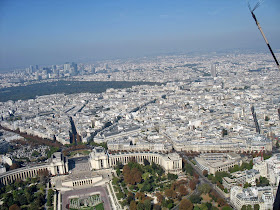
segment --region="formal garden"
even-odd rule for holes
[[[98,194],[96,195],[92,195],[87,197],[81,198],[74,198],[70,199],[69,209],[72,210],[79,210],[77,209],[84,210],[104,210],[104,208],[102,200],[100,195]]]
[[[116,174],[112,181],[113,187],[117,198],[120,204],[123,208],[127,207],[132,210],[167,209],[171,209],[176,206],[180,209],[197,209],[195,210],[204,209],[222,209],[224,210],[231,209],[227,204],[216,192],[211,189],[210,185],[202,183],[199,183],[199,176],[194,171],[191,165],[185,162],[184,163],[184,175],[179,177],[173,174],[165,174],[162,167],[154,163],[149,163],[146,159],[143,165],[137,163],[133,161],[129,162],[127,165],[117,164],[116,168]]]

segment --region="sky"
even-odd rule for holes
[[[247,49],[266,50],[266,45],[249,11],[246,0],[66,0],[0,0],[0,69],[9,69],[33,65],[61,64],[67,62],[85,62],[91,60],[122,58],[134,56],[146,56],[167,53],[210,51],[214,51],[234,49]],[[255,13],[273,49],[280,49],[280,0],[265,0]],[[253,6],[257,1],[249,0]]]

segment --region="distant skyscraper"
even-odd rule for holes
[[[59,73],[59,72],[56,65],[52,65],[52,73],[56,75],[60,74]]]
[[[77,75],[78,71],[78,68],[76,63],[74,62],[72,62],[71,67],[71,73],[73,76]]]
[[[74,72],[77,72],[78,68],[77,69],[77,64],[74,62],[72,62],[72,67],[74,70]]]
[[[40,77],[38,72],[39,71],[35,72],[35,80],[40,80]]]
[[[34,68],[33,65],[30,65],[30,73],[33,73],[34,72]]]
[[[217,65],[213,64],[211,66],[211,75],[212,77],[216,77],[217,75],[216,70],[216,66]]]
[[[64,71],[69,71],[71,66],[69,62],[66,62],[64,65]]]
[[[90,73],[94,74],[95,73],[95,69],[94,65],[90,65]]]
[[[84,64],[81,64],[79,68],[79,72],[82,76],[84,73]]]
[[[35,65],[36,70],[39,70],[39,66],[37,65]]]

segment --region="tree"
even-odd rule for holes
[[[265,177],[260,176],[259,181],[258,179],[256,184],[258,187],[262,186],[260,187],[269,186],[269,180]]]
[[[233,209],[229,206],[224,206],[223,205],[222,210],[231,210]]]
[[[146,192],[150,192],[152,189],[152,187],[150,183],[145,182],[142,188],[141,187],[141,192],[148,191]]]
[[[60,150],[59,147],[50,147],[50,150],[47,149],[46,151],[48,159],[49,158],[51,157],[53,153],[58,152]]]
[[[197,179],[199,178],[199,175],[197,173],[193,173],[194,178]]]
[[[185,166],[185,170],[186,174],[188,174],[192,176],[193,174],[193,170],[194,170],[192,166],[190,164],[186,163]]]
[[[248,205],[247,208],[247,210],[253,210],[252,206],[250,205]]]
[[[158,203],[162,203],[162,202],[164,198],[162,194],[158,192],[155,193],[157,194],[155,194],[157,198]]]
[[[165,192],[165,196],[169,197],[167,198],[172,198],[174,191],[173,189],[166,189]]]
[[[159,165],[155,164],[156,163],[152,163],[152,167],[153,165],[154,164],[156,167],[155,171],[158,175],[159,176],[161,177],[164,173],[164,169]]]
[[[179,210],[192,210],[193,209],[193,205],[191,201],[187,199],[182,199],[182,201],[181,201],[179,206]]]
[[[178,175],[169,173],[168,174],[167,176],[169,180],[176,180],[178,177]]]
[[[202,193],[205,194],[209,193],[211,189],[211,186],[209,184],[205,183],[206,184],[202,184],[198,186],[198,190]]]
[[[260,205],[259,204],[255,204],[254,206],[254,210],[259,210],[260,209]]]
[[[114,177],[112,181],[113,186],[114,185],[117,185],[119,181],[120,180],[116,177]]]
[[[247,170],[249,170],[253,168],[253,164],[252,159],[249,163],[245,162],[243,162],[241,166],[241,170],[249,169]]]
[[[222,183],[222,178],[225,177],[230,177],[230,174],[224,171],[220,172],[216,172],[215,174],[215,177],[216,181],[220,181],[218,182]]]
[[[225,200],[223,198],[219,197],[217,200],[218,204],[221,206],[223,206],[227,204]]]
[[[122,192],[120,192],[116,194],[118,200],[119,200],[123,198],[124,198],[124,193]]]
[[[16,204],[14,204],[10,206],[9,209],[10,210],[20,210],[20,207]]]
[[[173,201],[171,204],[170,202],[167,206],[168,210],[169,209],[173,208],[174,204]]]
[[[279,148],[279,140],[277,140],[276,143],[276,148]]]
[[[144,202],[144,204],[145,210],[151,210],[152,207],[150,199],[146,199]]]
[[[212,203],[207,202],[207,203],[204,204],[206,205],[208,209],[211,209],[212,207]]]
[[[239,165],[235,165],[229,169],[229,172],[232,173],[238,171],[242,170],[241,169]]]
[[[208,175],[208,171],[207,170],[203,170],[203,174],[206,178]]]
[[[241,209],[242,210],[247,210],[247,209],[246,205],[243,205]]]
[[[208,208],[205,203],[202,203],[199,207],[200,210],[208,210]]]
[[[142,174],[138,169],[134,168],[131,170],[131,173],[133,173],[133,179],[135,183],[140,183],[142,179]]]
[[[120,177],[121,172],[119,168],[117,168],[116,172],[118,177],[119,175]]]
[[[135,201],[133,199],[130,203],[130,210],[137,210],[137,206]]]
[[[160,205],[156,204],[153,204],[153,210],[161,210],[161,209]]]
[[[5,193],[4,196],[3,200],[4,202],[8,207],[14,205],[12,204],[16,204],[15,203],[13,199],[13,195],[10,193]]]
[[[142,192],[137,192],[135,196],[135,198],[141,201],[145,198],[145,194]]]
[[[166,207],[170,209],[171,207],[172,209],[174,201],[171,199],[167,199],[169,200],[164,200],[162,203],[162,207]]]
[[[11,167],[10,165],[10,170],[14,170],[15,169],[20,168],[20,164],[16,162],[14,163],[12,163]]]
[[[132,200],[133,202],[134,199],[134,194],[131,192],[129,192],[127,196],[127,203],[130,204]]]
[[[142,172],[139,170],[140,166],[139,164],[130,162],[130,163],[124,166],[123,170],[124,180],[126,184],[136,185],[134,184],[141,182],[142,178]]]
[[[24,195],[25,194],[19,194],[18,199],[19,202],[21,206],[24,205],[28,204],[27,199]]]
[[[185,186],[184,185],[180,185],[179,188],[179,192],[181,196],[184,196],[188,194],[188,192]]]
[[[34,157],[38,157],[40,154],[38,151],[34,150],[31,155]]]
[[[194,180],[190,180],[189,185],[189,187],[193,190],[195,190],[196,186],[196,182]]]
[[[128,205],[128,202],[125,198],[124,200],[120,202],[122,207],[124,207]]]
[[[47,206],[52,206],[53,201],[54,191],[51,189],[48,190],[47,199]]]
[[[217,186],[222,190],[224,190],[224,186],[219,182],[217,182]]]
[[[212,199],[216,202],[219,196],[216,191],[212,190],[211,191],[209,195]]]
[[[24,193],[28,203],[31,203],[33,199],[33,196],[32,191],[27,190],[27,192],[25,189],[25,193]],[[28,187],[27,189],[29,189]]]
[[[139,202],[137,205],[137,210],[145,210],[145,207],[143,203]]]
[[[150,173],[149,172],[145,172],[147,173],[142,174],[142,178],[144,179],[145,182],[150,176]]]
[[[202,199],[199,195],[196,195],[194,194],[190,196],[189,199],[193,204],[198,203],[200,203]]]
[[[34,202],[37,206],[41,207],[45,202],[45,197],[43,193],[40,193],[36,195],[36,198]]]
[[[244,184],[244,188],[252,187],[251,186],[251,184],[247,182]]]

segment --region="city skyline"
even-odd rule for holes
[[[113,1],[99,2],[83,1],[78,4],[74,1],[61,2],[49,1],[45,2],[29,1],[15,1],[11,2],[5,1],[0,2],[0,42],[1,46],[0,57],[0,70],[33,64],[40,64],[63,63],[70,60],[81,62],[96,59],[107,59],[151,55],[174,52],[207,51],[213,51],[237,48],[248,49],[267,50],[265,45],[247,7],[247,1],[218,1],[203,1],[188,2],[180,1],[155,1],[151,2],[145,1],[138,2],[134,1]],[[280,17],[277,12],[280,6],[276,0],[270,0],[263,3],[256,13],[264,31],[273,49],[280,49],[280,30],[277,26],[277,21]]]

